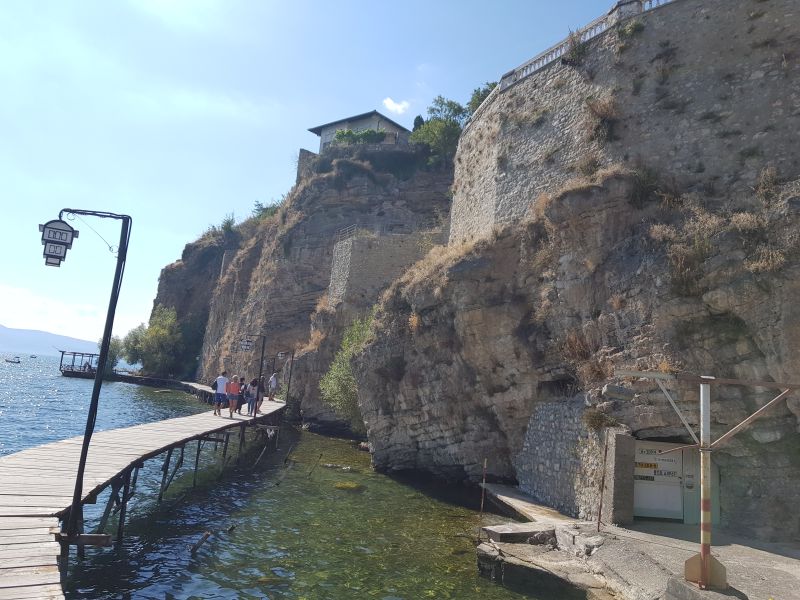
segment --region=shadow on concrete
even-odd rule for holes
[[[686,549],[699,550],[699,542],[700,530],[699,525],[688,525],[672,521],[653,519],[636,519],[634,523],[624,528],[631,531],[660,536],[674,540],[678,540],[694,546],[686,545]],[[783,556],[789,558],[800,560],[800,543],[780,542],[770,542],[739,536],[732,532],[715,529],[712,533],[712,547],[719,547],[736,545],[755,549]]]

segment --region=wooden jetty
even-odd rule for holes
[[[60,524],[70,510],[83,436],[79,436],[25,450],[0,458],[0,600],[63,598],[59,569],[64,567],[69,554],[69,545],[62,535]],[[84,545],[108,545],[111,537],[102,534],[112,510],[120,513],[115,538],[122,540],[127,502],[134,494],[139,470],[147,460],[165,452],[162,478],[158,497],[159,501],[182,465],[187,444],[197,442],[192,452],[195,482],[200,453],[204,442],[222,443],[224,464],[231,437],[239,446],[239,456],[245,444],[245,432],[248,427],[264,432],[264,448],[273,434],[285,408],[285,403],[265,400],[262,406],[263,413],[254,418],[235,414],[233,418],[214,416],[212,411],[130,427],[93,433],[83,481],[83,504],[96,503],[99,494],[110,485],[111,493],[96,534],[83,534],[81,517],[81,536],[76,545],[80,555]]]

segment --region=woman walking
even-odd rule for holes
[[[248,416],[255,416],[256,410],[256,401],[258,393],[258,379],[254,378],[250,383],[247,389],[247,398],[248,408],[247,412]]]
[[[242,414],[241,410],[243,405],[245,401],[245,393],[247,385],[244,377],[242,376],[239,380],[239,392],[237,396],[236,411],[240,415]]]
[[[240,393],[240,385],[238,376],[234,375],[227,387],[227,395],[229,413],[231,420],[237,408],[238,400]]]

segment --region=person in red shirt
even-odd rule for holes
[[[233,418],[234,412],[237,408],[238,402],[240,395],[240,385],[238,376],[234,375],[226,387],[229,411],[231,420]]]

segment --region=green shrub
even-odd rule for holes
[[[363,434],[365,430],[363,421],[358,404],[358,387],[352,370],[351,359],[355,354],[359,352],[369,337],[372,323],[374,318],[375,309],[361,319],[355,319],[345,331],[341,345],[328,371],[320,381],[320,390],[323,401],[335,411],[339,416],[348,420],[354,433]]]
[[[334,143],[347,145],[358,144],[371,144],[380,143],[384,141],[386,135],[386,131],[378,131],[373,129],[369,129],[361,131],[355,131],[348,129],[337,130],[334,139]]]

